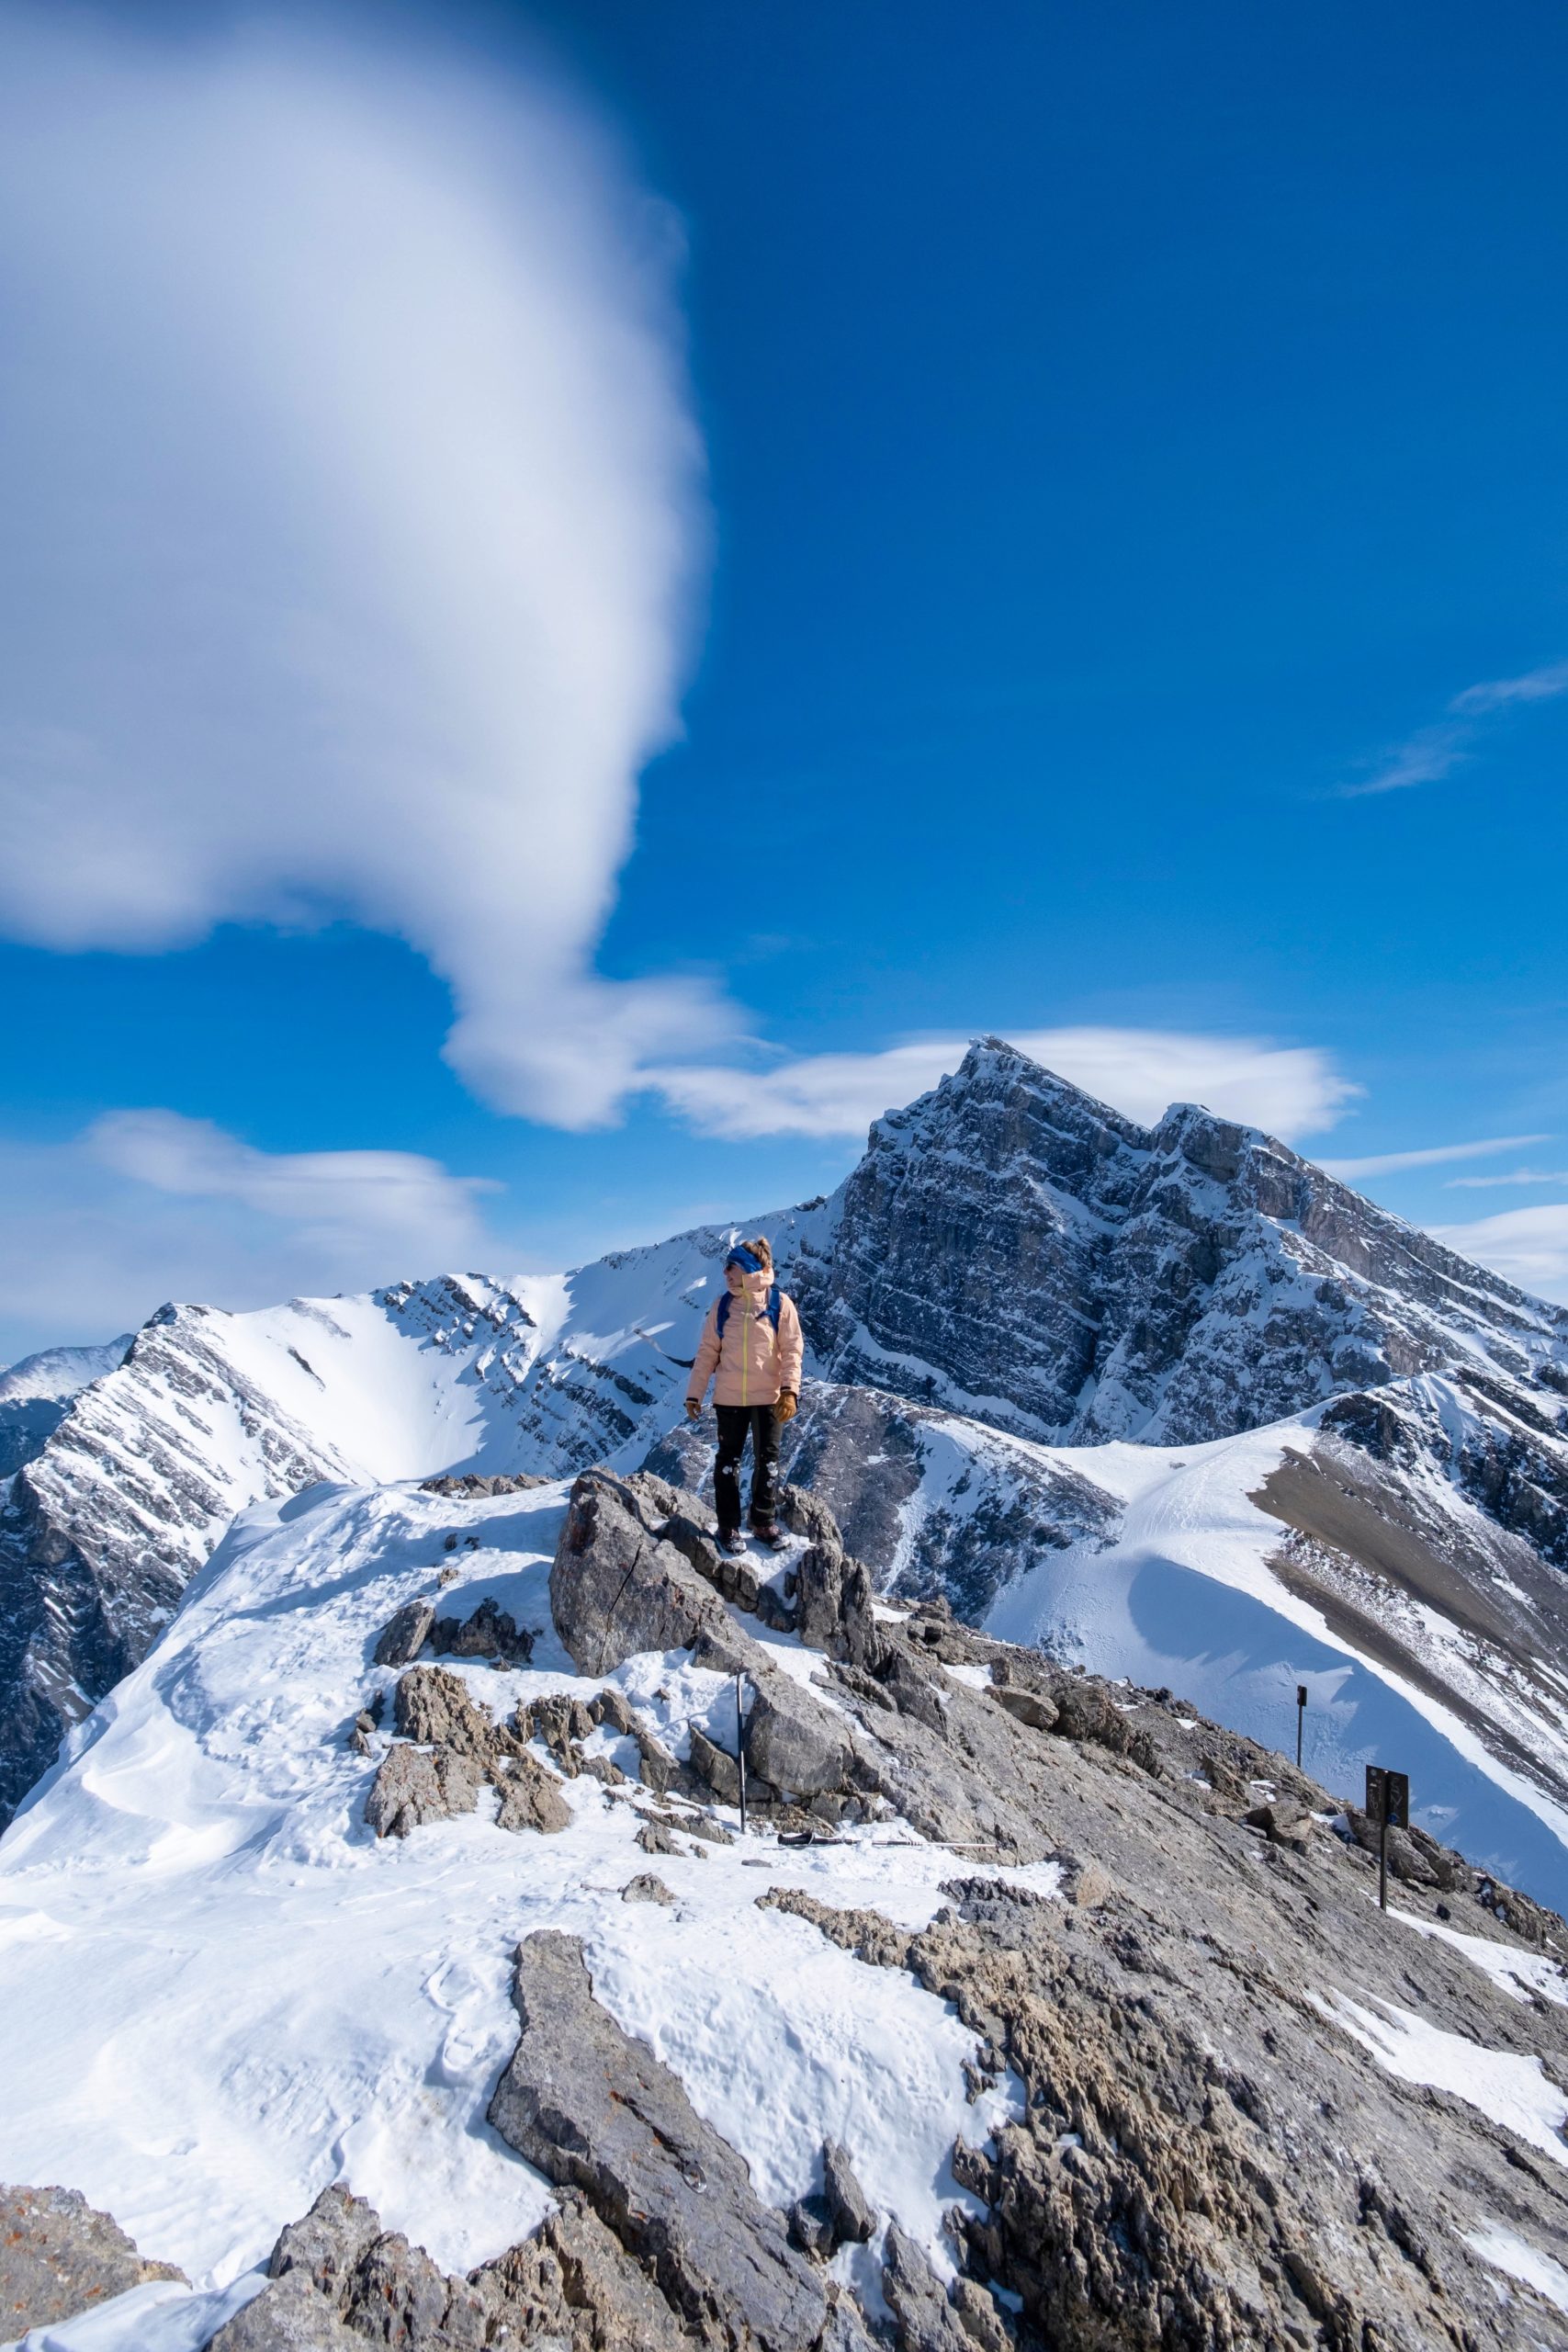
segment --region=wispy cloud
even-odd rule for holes
[[[1102,1027],[1069,1027],[1044,1031],[1001,1031],[1019,1050],[1137,1121],[1152,1125],[1173,1101],[1196,1100],[1220,1114],[1288,1137],[1325,1128],[1358,1089],[1337,1071],[1330,1057],[1318,1048],[1281,1046],[1264,1039]],[[672,1107],[704,1133],[732,1139],[789,1134],[822,1136],[862,1136],[873,1119],[931,1087],[959,1066],[970,1040],[950,1035],[863,1054],[839,1053],[800,1057],[766,1072],[703,1067],[666,1068],[649,1076]]]
[[[716,1049],[736,1023],[711,989],[679,978],[607,981],[592,960],[633,835],[640,764],[671,737],[707,540],[702,453],[684,380],[678,224],[634,183],[604,131],[558,91],[515,75],[485,80],[439,55],[341,45],[296,10],[244,11],[198,41],[165,44],[93,11],[0,6],[0,253],[7,358],[0,381],[0,932],[63,950],[186,945],[225,920],[349,918],[407,939],[451,985],[457,1016],[446,1050],[467,1082],[501,1108],[580,1127],[608,1117],[643,1062]]]
[[[1480,683],[1461,691],[1449,702],[1444,718],[1419,729],[1382,757],[1371,777],[1341,786],[1341,797],[1373,796],[1443,779],[1470,756],[1480,731],[1479,722],[1510,707],[1552,699],[1568,692],[1568,661],[1558,661],[1516,677]]]
[[[419,1155],[380,1149],[269,1154],[207,1122],[148,1108],[110,1114],[68,1142],[48,1145],[0,1144],[0,1298],[5,1321],[0,1351],[12,1355],[63,1340],[90,1340],[138,1325],[165,1299],[185,1299],[239,1310],[284,1298],[372,1287],[403,1275],[495,1268],[512,1256],[485,1228],[480,1198],[489,1187]]]
[[[1543,1134],[1476,1140],[1351,1159],[1328,1159],[1320,1162],[1327,1172],[1343,1179],[1382,1174],[1483,1158],[1507,1150],[1523,1148],[1551,1139]]]
[[[1568,1201],[1506,1212],[1471,1223],[1432,1227],[1434,1235],[1452,1249],[1499,1273],[1526,1290],[1548,1299],[1568,1302]]]
[[[1512,704],[1551,699],[1568,691],[1568,661],[1561,661],[1513,678],[1479,684],[1465,690],[1450,706],[1454,711],[1466,714],[1486,714]]]
[[[1568,1170],[1543,1171],[1526,1168],[1495,1174],[1451,1179],[1447,1181],[1446,1189],[1475,1189],[1504,1186],[1535,1186],[1545,1184],[1568,1183]]]
[[[412,1247],[423,1263],[447,1265],[484,1246],[474,1196],[496,1187],[485,1181],[453,1177],[440,1163],[423,1156],[386,1149],[271,1154],[247,1145],[213,1124],[149,1108],[105,1114],[86,1133],[87,1149],[105,1166],[165,1194],[235,1203],[292,1229],[303,1245],[331,1258],[350,1250],[384,1250],[389,1263]]]

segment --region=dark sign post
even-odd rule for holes
[[[737,1709],[737,1758],[739,1782],[739,1796],[741,1833],[744,1838],[747,1831],[746,1761],[744,1748],[744,1713],[743,1701],[744,1677],[740,1671],[737,1671],[735,1680]]]
[[[1379,1827],[1380,1906],[1387,1911],[1387,1835],[1390,1826],[1409,1827],[1409,1776],[1376,1766],[1366,1767],[1366,1815]]]
[[[1296,1741],[1296,1764],[1299,1771],[1303,1766],[1303,1728],[1308,1692],[1306,1686],[1297,1685],[1296,1690],[1297,1722]]]

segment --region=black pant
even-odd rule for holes
[[[750,1520],[753,1529],[773,1524],[775,1505],[774,1486],[779,1443],[779,1429],[772,1405],[751,1407],[716,1405],[719,1442],[715,1472],[716,1504],[721,1530],[739,1531],[741,1519],[739,1470],[749,1434],[751,1440],[753,1459]]]

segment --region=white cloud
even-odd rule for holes
[[[161,948],[191,942],[225,919],[296,922],[337,912],[408,939],[452,985],[457,1017],[446,1050],[464,1079],[500,1107],[576,1126],[608,1117],[641,1061],[721,1046],[732,1023],[713,992],[687,979],[604,981],[592,960],[633,834],[638,766],[670,737],[707,527],[672,285],[680,242],[670,215],[637,191],[602,133],[557,91],[472,75],[433,56],[351,51],[305,29],[253,23],[165,47],[71,9],[55,17],[10,6],[0,16],[0,292],[7,324],[0,402],[0,930],[55,948]]]
[[[1443,779],[1470,756],[1478,731],[1475,722],[1513,705],[1552,699],[1568,692],[1568,662],[1557,662],[1516,677],[1477,684],[1457,694],[1447,706],[1448,718],[1419,729],[1387,755],[1369,779],[1341,787],[1341,797],[1369,797]]]
[[[1359,1158],[1324,1159],[1321,1164],[1326,1171],[1341,1179],[1375,1175],[1471,1159],[1549,1140],[1545,1136],[1534,1135],[1479,1140]],[[1506,1179],[1488,1178],[1467,1180],[1473,1182],[1496,1182]]]
[[[1142,1124],[1154,1124],[1173,1101],[1197,1100],[1219,1114],[1287,1137],[1325,1128],[1357,1089],[1337,1073],[1328,1056],[1314,1047],[1280,1047],[1260,1039],[1106,1027],[1066,1028],[1006,1033],[1017,1049]],[[784,1133],[858,1136],[887,1109],[906,1102],[958,1068],[970,1040],[948,1037],[908,1044],[876,1053],[823,1055],[801,1058],[763,1072],[698,1067],[655,1069],[648,1076],[673,1107],[705,1133],[734,1140]]]
[[[1511,704],[1550,699],[1568,692],[1568,662],[1557,662],[1516,677],[1479,684],[1461,692],[1450,706],[1455,712],[1484,714]]]
[[[1461,1254],[1491,1269],[1527,1291],[1551,1300],[1568,1302],[1568,1201],[1506,1212],[1473,1222],[1430,1227],[1436,1238]]]
[[[473,1203],[475,1193],[494,1188],[477,1180],[454,1178],[436,1160],[398,1151],[356,1150],[275,1155],[250,1147],[212,1124],[159,1109],[106,1114],[86,1132],[85,1145],[104,1166],[164,1193],[235,1203],[294,1227],[304,1243],[327,1254],[365,1247],[398,1251],[416,1244],[423,1262],[454,1263],[482,1245],[482,1228]]]
[[[1523,1187],[1568,1183],[1568,1170],[1544,1171],[1526,1168],[1485,1176],[1449,1179],[1445,1189],[1480,1189],[1505,1186]]]
[[[503,1254],[485,1230],[476,1196],[486,1188],[416,1154],[372,1150],[268,1155],[212,1125],[156,1109],[111,1113],[67,1144],[0,1146],[0,1287],[6,1351],[97,1337],[137,1325],[170,1297],[244,1309],[288,1297],[370,1288],[400,1276],[494,1266]]]

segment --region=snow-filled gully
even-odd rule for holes
[[[502,1832],[487,1810],[378,1843],[362,1819],[374,1764],[346,1745],[355,1712],[396,1674],[368,1666],[376,1638],[397,1608],[453,1570],[441,1606],[466,1616],[488,1593],[540,1635],[527,1670],[447,1660],[498,1719],[528,1698],[603,1687],[576,1676],[550,1625],[547,1586],[565,1488],[457,1502],[410,1488],[321,1488],[242,1515],[155,1652],[92,1717],[0,1847],[0,1987],[9,2042],[0,2177],[77,2186],[152,2256],[179,2264],[201,2290],[226,2290],[265,2259],[279,2228],[339,2177],[449,2268],[465,2270],[512,2245],[543,2217],[553,2191],[492,2132],[484,2109],[517,2036],[508,1986],[516,1943],[542,1927],[581,1937],[598,1999],[680,2076],[695,2109],[744,2154],[761,2196],[781,2205],[817,2187],[823,2138],[842,2141],[870,2197],[951,2272],[941,2216],[962,2195],[947,2165],[954,2135],[982,2142],[1013,2106],[1016,2081],[969,2102],[963,2071],[976,2042],[951,2008],[903,1973],[864,1966],[798,1917],[756,1905],[769,1885],[796,1886],[916,1928],[934,1917],[954,1859],[898,1823],[849,1829],[831,1849],[785,1850],[765,1835],[656,1860],[674,1904],[625,1904],[621,1889],[648,1864],[631,1797],[585,1776],[564,1785],[571,1826],[555,1837]],[[675,1654],[634,1658],[611,1678],[666,1744],[682,1755],[694,1724],[734,1742],[734,1685]],[[197,2316],[141,2290],[130,2343],[175,2346]],[[815,1655],[749,1623],[791,1672],[810,1675]],[[1047,1864],[1010,1875],[1048,1893],[1056,1874]]]

